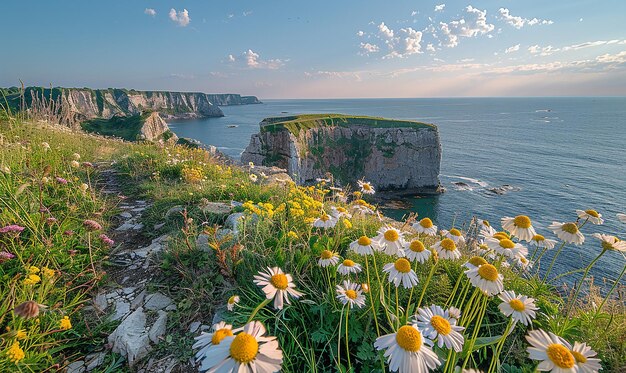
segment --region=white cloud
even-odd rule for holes
[[[487,22],[487,18],[486,17],[487,11],[475,8],[470,5],[466,7],[467,19],[463,18],[449,22],[449,23],[440,22],[439,26],[442,36],[442,44],[448,47],[456,47],[459,43],[459,37],[474,37],[480,35],[486,34],[494,30],[495,26]]]
[[[309,73],[305,73],[306,76],[311,77],[315,75],[328,78],[349,79],[354,80],[358,82],[362,81],[361,72],[357,71],[318,71],[313,74]]]
[[[417,15],[418,12],[416,11],[412,11],[411,14],[411,16],[413,16]]]
[[[185,27],[190,23],[191,19],[187,10],[188,9],[184,9],[181,11],[177,11],[173,8],[172,8],[169,13],[169,18],[180,26]]]
[[[365,35],[364,31],[359,31],[355,34],[357,34],[357,36],[361,37]]]
[[[378,27],[379,33],[379,39],[383,40],[388,47],[389,53],[382,58],[395,58],[393,57],[403,58],[410,55],[421,53],[422,32],[415,30],[410,27],[401,29],[396,32],[388,27],[384,22],[381,22]]]
[[[386,26],[384,22],[381,22],[378,27],[379,31],[380,34],[386,38],[393,38],[394,36],[394,32]]]
[[[245,11],[241,14],[245,17],[252,14],[254,12],[250,10],[251,11]]]
[[[157,13],[155,9],[149,8],[145,8],[144,13],[145,14],[151,16],[153,16],[154,17]]]
[[[580,17],[579,22],[583,22],[583,18],[581,18]]]
[[[608,45],[615,44],[625,44],[626,40],[612,39],[614,40],[602,41],[604,40],[587,42],[564,47],[562,51],[575,50],[598,46]]]
[[[227,18],[231,19],[234,18],[235,15],[231,13],[232,14],[228,14],[227,17]]]
[[[541,47],[538,45],[533,45],[528,48],[528,50],[531,54],[543,56],[548,56],[552,54],[561,50],[560,48],[554,48],[553,46],[549,45],[545,47]]]
[[[360,48],[364,50],[363,54],[368,55],[366,54],[378,52],[380,49],[377,45],[368,43],[361,43],[360,46]]]
[[[273,59],[265,60],[261,59],[259,54],[250,49],[243,53],[243,57],[245,61],[247,67],[254,69],[268,69],[273,70],[281,68],[285,64],[284,60],[277,59]]]
[[[506,49],[505,52],[506,54],[514,52],[519,51],[520,47],[520,44],[519,44],[512,46]]]
[[[236,60],[236,58],[231,54],[229,54],[228,57],[227,56],[229,62],[235,62]]]
[[[443,11],[446,5],[447,4],[439,4],[434,7],[434,11],[437,12],[439,12]]]
[[[436,50],[433,44],[432,43],[428,43],[426,47],[426,50],[429,52],[436,52]]]
[[[526,25],[530,26],[539,25],[548,25],[553,24],[553,20],[546,20],[535,18],[529,19],[518,16],[511,15],[509,9],[505,8],[500,8],[499,11],[501,18],[507,22],[510,25],[518,29],[520,29]]]

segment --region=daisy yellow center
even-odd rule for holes
[[[448,335],[451,331],[452,329],[450,324],[449,321],[442,317],[437,315],[435,315],[431,318],[430,322],[433,327],[439,334],[444,335]]]
[[[362,246],[369,246],[371,243],[371,239],[366,236],[362,236],[358,239],[357,243]]]
[[[515,244],[509,239],[501,239],[499,243],[500,246],[505,249],[511,249],[515,247]]]
[[[444,250],[451,251],[455,251],[456,249],[456,245],[453,240],[449,239],[450,238],[446,238],[441,241],[440,245]]]
[[[420,241],[419,240],[415,240],[411,242],[409,247],[411,251],[416,252],[422,252],[426,249],[425,248],[424,244]]]
[[[484,258],[478,256],[474,256],[469,259],[469,263],[477,267],[488,263],[487,262]]]
[[[410,263],[407,259],[403,258],[399,258],[399,259],[395,261],[394,266],[397,271],[403,273],[408,273],[411,271],[411,267]]]
[[[252,361],[256,356],[258,354],[259,348],[258,342],[256,340],[253,336],[244,332],[240,332],[234,339],[231,344],[230,349],[230,356],[236,361],[242,364],[246,364]]]
[[[449,233],[454,236],[458,236],[457,237],[461,236],[461,233],[458,229],[454,228],[450,230]]]
[[[325,222],[329,220],[330,218],[327,214],[323,214],[320,218],[320,220],[324,221]]]
[[[575,363],[574,357],[571,353],[567,348],[560,344],[551,344],[547,346],[546,353],[549,358],[557,367],[562,368],[570,368],[574,367]]]
[[[218,330],[213,333],[212,339],[211,341],[213,345],[219,345],[222,340],[228,336],[233,336],[232,330],[227,328],[223,328]]]
[[[484,220],[482,221],[485,226],[490,227],[490,224],[488,220]]]
[[[323,250],[321,254],[321,259],[326,259],[324,260],[331,259],[333,257],[333,253],[331,251],[327,250]]]
[[[399,239],[399,235],[397,231],[393,229],[388,229],[384,234],[385,241],[386,240],[392,242],[394,242],[398,240]]]
[[[602,240],[601,245],[604,250],[612,250],[614,249],[613,244],[607,241],[603,241]]]
[[[345,259],[343,262],[343,265],[347,267],[353,267],[355,264],[355,262],[349,259]]]
[[[367,191],[371,191],[372,189],[371,185],[367,183],[364,183],[362,186],[363,190]]]
[[[519,215],[514,218],[514,225],[519,228],[526,229],[531,227],[531,221],[529,217],[524,215]]]
[[[582,363],[586,363],[588,359],[579,352],[575,351],[570,351],[576,361],[577,362]]]
[[[516,298],[509,301],[509,304],[513,310],[518,311],[516,312],[521,312],[525,310],[525,306],[523,302],[520,300]]]
[[[419,223],[422,227],[427,229],[433,227],[433,223],[431,219],[429,218],[422,218]]]
[[[271,277],[270,281],[273,286],[280,290],[285,290],[288,286],[288,280],[285,274],[279,273],[280,274],[275,274]]]
[[[341,207],[337,207],[336,210],[341,213],[345,213],[348,211],[345,208]]]
[[[571,234],[575,234],[578,233],[578,228],[576,224],[574,223],[566,223],[562,225],[561,229],[566,232]]]
[[[595,210],[591,209],[589,210],[585,210],[585,213],[593,217],[597,218],[599,217],[599,213]]]
[[[408,325],[404,325],[397,330],[396,337],[396,341],[399,346],[406,351],[413,352],[419,351],[422,345],[422,337],[419,331],[413,327]]]
[[[488,250],[489,248],[486,244],[482,244],[478,246],[480,247],[479,248],[482,250]]]
[[[231,296],[228,300],[228,304],[234,304],[236,301],[236,296]]]
[[[545,241],[545,237],[543,235],[537,234],[533,236],[532,240],[536,241],[537,242]]]
[[[350,290],[346,290],[345,293],[346,297],[347,297],[352,300],[355,300],[357,298],[357,294],[355,290],[348,289]]]
[[[498,271],[496,267],[490,264],[485,264],[480,266],[478,270],[478,274],[484,279],[492,282],[497,280],[498,278]]]

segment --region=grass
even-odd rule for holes
[[[586,280],[582,298],[557,291],[558,282],[546,281],[535,268],[522,268],[510,257],[475,250],[481,224],[473,222],[462,229],[467,241],[458,259],[435,258],[435,249],[424,263],[413,262],[411,267],[420,282],[412,289],[393,287],[382,267],[399,259],[380,251],[366,257],[354,253],[348,246],[362,236],[375,237],[379,229],[388,224],[403,232],[407,241],[421,240],[428,251],[443,237],[419,234],[410,227],[414,217],[402,222],[380,220],[377,214],[357,213],[376,210],[361,193],[334,189],[324,182],[313,186],[297,186],[291,183],[266,184],[262,176],[253,182],[247,171],[220,163],[203,150],[177,146],[161,148],[150,144],[134,144],[7,121],[2,122],[3,147],[0,151],[0,166],[8,166],[11,173],[0,173],[0,201],[6,205],[0,214],[0,228],[13,223],[26,227],[18,236],[0,236],[0,246],[17,257],[0,264],[0,294],[7,300],[0,310],[0,327],[10,329],[0,342],[0,371],[39,371],[74,360],[102,341],[108,326],[89,330],[80,309],[86,299],[86,291],[103,279],[98,266],[107,251],[83,226],[84,219],[95,219],[106,227],[111,201],[107,201],[89,184],[97,175],[95,170],[72,167],[73,153],[80,153],[81,161],[114,160],[124,176],[124,194],[154,201],[144,215],[145,226],[167,223],[152,235],[170,234],[172,239],[160,259],[161,275],[156,286],[175,300],[178,309],[169,318],[167,335],[153,353],[154,357],[176,356],[183,365],[197,352],[189,325],[196,320],[210,326],[214,315],[237,328],[252,320],[263,323],[269,336],[275,336],[283,353],[283,372],[318,371],[379,371],[388,365],[373,345],[380,335],[393,333],[423,306],[459,307],[465,347],[460,353],[436,346],[432,348],[442,363],[438,371],[453,371],[455,366],[505,372],[532,372],[538,363],[528,359],[526,336],[531,329],[542,329],[573,341],[585,342],[597,352],[605,372],[621,372],[626,365],[626,311],[622,287],[618,285],[609,300]],[[508,336],[502,337],[510,319],[499,311],[499,297],[482,295],[467,279],[464,264],[475,255],[481,255],[503,275],[503,288],[532,297],[539,309],[530,326],[517,324]],[[255,275],[269,267],[278,267],[293,276],[295,287],[303,296],[276,310],[253,280]],[[348,310],[337,298],[336,287],[346,279],[369,286],[364,307]],[[244,213],[235,235],[225,229],[225,216],[206,213],[201,208],[208,201],[243,203],[232,211]],[[325,250],[361,264],[363,271],[344,277],[334,267],[321,268],[317,262]],[[15,305],[30,298],[50,307],[38,321],[21,319],[12,311]],[[55,280],[26,286],[23,281],[31,266],[54,268]],[[331,207],[345,209],[354,215],[338,219],[333,227],[325,229],[312,226],[324,213],[332,215]],[[624,262],[622,254],[602,250],[599,241],[587,240],[588,249]],[[26,356],[15,363],[8,351],[18,341]],[[68,178],[68,185],[41,182],[45,174]],[[57,330],[62,316],[70,316],[73,328],[62,331]],[[119,359],[110,356],[107,365],[112,372],[122,365]],[[236,294],[240,299],[231,312],[226,309],[226,301]],[[12,331],[26,329],[29,339],[19,341]],[[587,237],[594,231],[592,224],[578,222]],[[165,217],[167,210],[179,205],[183,213]],[[78,187],[84,182],[91,186],[84,195]],[[59,220],[50,226],[45,219],[51,214]],[[62,235],[67,228],[76,232],[71,236]],[[39,212],[42,204],[53,213]],[[50,150],[43,150],[43,141],[49,142]],[[607,279],[608,288],[616,279]],[[580,263],[583,270],[590,263]]]
[[[81,128],[87,132],[99,134],[105,136],[114,136],[129,141],[133,141],[137,140],[144,122],[151,113],[147,112],[142,114],[136,114],[131,116],[123,117],[115,116],[109,119],[94,119],[81,123]]]

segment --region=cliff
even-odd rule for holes
[[[146,112],[127,116],[115,116],[109,119],[99,118],[86,121],[81,124],[83,131],[96,133],[107,136],[115,136],[129,141],[144,140],[161,143],[169,143],[173,144],[177,142],[178,138],[169,128],[167,124],[157,112]]]
[[[407,190],[417,192],[438,192],[441,149],[437,127],[431,124],[408,121],[390,120],[381,118],[349,116],[334,114],[315,114],[264,119],[260,124],[260,133],[252,136],[249,144],[241,157],[242,163],[253,162],[258,165],[284,167],[297,183],[313,182],[317,178],[324,178],[329,171],[338,181],[347,184],[353,184],[360,179],[370,181],[379,190]]]

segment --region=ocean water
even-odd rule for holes
[[[576,219],[575,210],[593,208],[602,213],[606,221],[602,227],[588,224],[582,229],[587,239],[583,246],[566,246],[554,270],[561,273],[583,267],[600,252],[599,241],[590,236],[592,232],[609,233],[626,239],[626,225],[617,221],[616,213],[626,213],[626,98],[455,98],[451,99],[352,99],[330,100],[268,100],[258,105],[222,107],[226,117],[169,123],[172,129],[178,136],[195,138],[206,144],[214,145],[227,155],[237,158],[247,145],[252,134],[258,132],[259,123],[264,117],[305,113],[322,113],[326,112],[416,120],[436,124],[439,129],[443,152],[440,179],[447,191],[441,195],[405,199],[409,206],[406,210],[387,210],[389,215],[399,219],[410,210],[431,218],[442,228],[468,223],[473,215],[488,220],[498,228],[500,217],[527,214],[532,218],[538,233],[554,238],[546,227],[553,221],[572,221]],[[591,271],[598,281],[602,278],[616,279],[626,262],[619,252],[607,252]],[[502,195],[494,194],[490,189],[504,186],[507,191]],[[570,284],[577,276],[566,278]],[[553,251],[544,256],[549,259]]]

